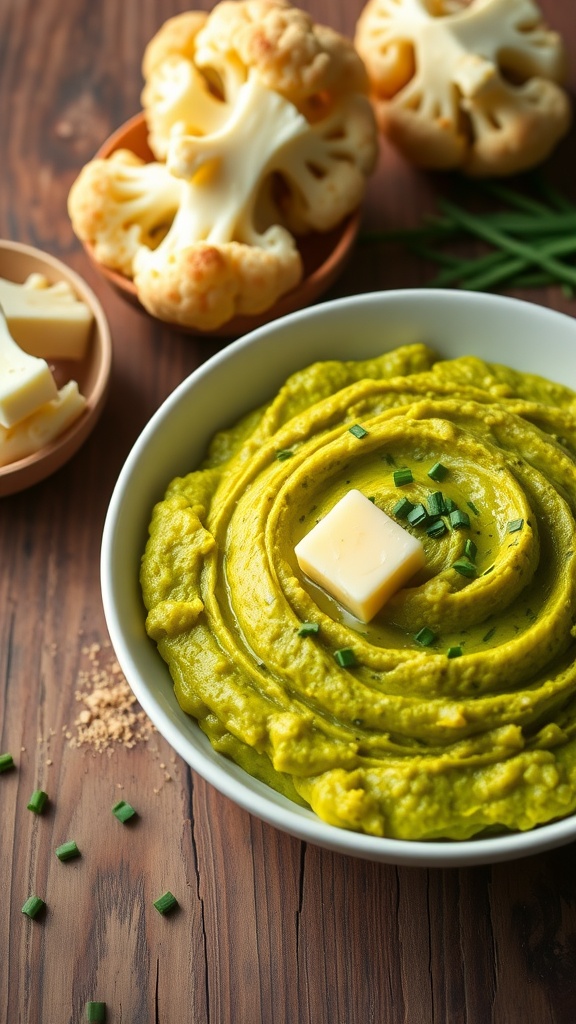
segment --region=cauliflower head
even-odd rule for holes
[[[163,25],[145,50],[142,67],[145,83],[142,93],[142,104],[146,114],[151,149],[158,159],[165,159],[171,133],[204,134],[216,129],[227,117],[227,107],[234,104],[240,89],[250,76],[287,98],[310,120],[323,116],[326,106],[337,98],[355,93],[367,94],[369,86],[366,70],[350,40],[326,26],[316,24],[308,14],[284,0],[222,0],[209,15],[192,12],[176,15]]]
[[[364,185],[364,175],[350,162],[348,154],[355,143],[359,152],[366,137],[352,116],[359,139],[345,121],[353,98],[342,103],[326,120],[312,124],[284,97],[262,85],[257,78],[249,78],[240,90],[230,117],[221,130],[205,136],[176,135],[172,138],[166,165],[174,177],[184,183],[181,203],[170,229],[156,249],[140,249],[134,263],[134,279],[142,304],[154,315],[211,329],[238,314],[255,314],[265,310],[302,278],[302,263],[293,232],[330,229],[336,222],[359,205]],[[277,176],[282,178],[282,187],[277,188]]]
[[[91,247],[97,260],[132,277],[142,306],[161,319],[208,331],[219,327],[235,316],[262,313],[301,281],[303,266],[295,236],[312,231],[330,231],[359,206],[377,155],[378,130],[367,90],[369,80],[352,44],[330,30],[315,25],[308,16],[282,0],[224,0],[208,15],[179,15],[167,22],[148,46],[142,62],[146,79],[142,96],[151,149],[156,159],[147,164],[125,152],[87,164],[72,187],[68,205],[74,231]]]
[[[535,0],[368,0],[356,26],[355,45],[366,66],[371,84],[371,95],[380,129],[410,161],[423,167],[441,169],[458,168],[469,175],[490,176],[515,174],[543,161],[570,127],[571,111],[568,96],[562,86],[565,73],[565,50],[560,36],[545,26]]]

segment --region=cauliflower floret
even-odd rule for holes
[[[174,137],[168,154],[168,166],[175,176],[190,179],[203,168],[216,168],[198,200],[198,234],[204,238],[208,231],[210,239],[227,240],[237,237],[252,244],[261,244],[261,238],[251,225],[258,217],[262,196],[268,205],[268,216],[273,215],[274,198],[268,187],[274,174],[282,180],[283,187],[278,190],[276,217],[298,233],[314,230],[330,230],[360,204],[367,176],[373,165],[375,153],[374,123],[369,106],[362,96],[345,97],[323,121],[311,123],[289,102],[279,94],[261,85],[257,77],[250,77],[241,90],[229,121],[221,131],[205,137],[190,136]]]
[[[300,277],[300,260],[297,252],[288,244],[274,252],[235,242],[217,245],[201,242],[177,250],[160,259],[154,252],[141,251],[135,278],[142,304],[151,313],[164,321],[193,326],[200,330],[214,330],[237,315],[253,315],[271,307],[281,294],[297,283]]]
[[[274,174],[284,174],[291,189],[282,192],[285,208],[305,225],[334,224],[335,209],[340,219],[348,211],[347,204],[357,202],[361,172],[351,172],[349,160],[341,155],[345,144],[338,133],[335,142],[323,138],[317,125],[311,125],[299,111],[279,94],[261,85],[257,78],[250,78],[242,88],[230,119],[223,130],[207,137],[174,136],[168,153],[168,168],[187,184],[173,226],[155,251],[141,250],[136,258],[134,279],[143,305],[151,312],[165,319],[190,322],[207,329],[217,327],[235,314],[258,313],[271,306],[278,297],[300,281],[303,266],[292,234],[280,223],[282,215],[276,206],[273,187]],[[319,174],[324,174],[325,194],[321,195]],[[197,239],[200,243],[190,246],[190,239]],[[341,162],[345,173],[339,174]]]
[[[142,67],[145,83],[141,97],[149,131],[148,144],[158,160],[166,160],[169,140],[173,132],[187,134],[203,134],[217,128],[229,114],[228,104],[211,92],[208,80],[198,69],[194,63],[196,40],[208,17],[205,12],[187,12],[173,17],[163,24],[145,50]]]
[[[85,166],[71,188],[68,199],[68,212],[75,232],[80,239],[91,246],[97,262],[132,277],[134,256],[142,247],[155,248],[172,223],[179,206],[184,184],[168,172],[165,164],[153,162],[146,163],[129,150],[117,150],[109,159],[95,159]]]
[[[429,168],[459,168],[471,175],[503,175],[519,172],[544,160],[569,127],[571,111],[567,93],[560,87],[565,71],[565,54],[560,36],[543,25],[539,9],[532,0],[420,0],[369,0],[359,19],[355,37],[356,46],[368,69],[377,119],[384,134],[414,163]]]
[[[196,64],[203,69],[215,68],[225,82],[228,77],[226,65],[230,62],[245,69],[245,75],[254,71],[264,85],[281,93],[298,107],[311,97],[327,93],[333,96],[353,92],[367,92],[368,86],[366,71],[351,42],[327,26],[316,24],[310,15],[284,0],[223,0],[213,10],[196,41]]]
[[[215,131],[223,124],[248,77],[257,77],[263,84],[287,98],[310,120],[320,119],[336,98],[357,94],[367,95],[369,84],[365,68],[350,41],[330,28],[316,24],[309,15],[284,0],[222,0],[202,22],[191,22],[191,14],[177,15],[164,25],[148,45],[143,58],[144,88],[142,92],[142,102],[150,132],[150,146],[157,159],[165,159],[171,133],[204,135]]]
[[[142,95],[150,146],[158,161],[148,164],[116,154],[109,160],[95,160],[83,170],[72,189],[68,205],[73,226],[80,239],[91,244],[96,259],[133,277],[139,299],[148,311],[162,319],[206,330],[216,329],[235,315],[260,314],[301,281],[304,266],[293,234],[331,230],[360,205],[368,175],[375,165],[378,144],[376,120],[367,94],[368,76],[350,41],[313,23],[309,16],[282,0],[223,0],[207,17],[177,16],[166,23],[149,45],[142,62],[146,81]]]
[[[192,59],[194,55],[198,32],[203,28],[208,17],[208,13],[203,11],[189,11],[172,17],[165,21],[146,47],[143,58],[142,67],[143,75],[146,81],[158,65],[168,58],[175,56],[180,56]]]
[[[184,57],[172,54],[156,67],[142,93],[142,97],[149,132],[148,143],[151,150],[158,160],[166,160],[169,142],[173,134],[203,135],[210,131],[217,130],[230,114],[230,108],[228,104],[218,99],[210,92],[207,81],[192,62]]]

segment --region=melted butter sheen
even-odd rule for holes
[[[468,838],[490,830],[524,830],[573,812],[576,807],[576,665],[573,632],[576,615],[576,394],[563,386],[470,357],[442,362],[424,345],[413,345],[365,362],[318,363],[293,375],[270,403],[215,438],[204,464],[172,482],[153,512],[141,574],[147,629],[170,668],[179,705],[197,719],[216,749],[296,802],[310,805],[323,820],[340,827],[404,839]],[[302,575],[293,552],[296,544],[352,487],[358,489],[392,517],[400,497],[426,507],[433,492],[442,491],[444,533],[430,537],[424,524],[401,523],[425,544],[426,566],[365,625]],[[333,654],[344,647],[354,650],[354,664],[342,667]],[[393,477],[396,468],[412,470],[412,481],[398,488]],[[440,482],[427,475],[437,462],[448,471]],[[316,634],[299,635],[302,622],[319,624]],[[465,576],[453,567],[463,558],[473,565]],[[451,526],[449,508],[468,516]],[[349,431],[355,423],[367,430],[360,438]]]

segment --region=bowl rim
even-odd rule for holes
[[[239,338],[204,362],[177,386],[150,419],[131,449],[121,470],[111,497],[104,524],[101,553],[101,589],[105,616],[112,644],[123,672],[136,697],[159,731],[189,766],[221,793],[254,816],[295,837],[333,851],[376,862],[419,867],[458,867],[500,862],[536,854],[576,840],[576,813],[530,830],[461,841],[447,840],[425,841],[382,838],[338,828],[322,821],[310,810],[299,807],[264,784],[259,783],[221,755],[208,760],[191,748],[187,737],[179,730],[140,675],[131,647],[135,637],[124,635],[116,614],[115,530],[124,510],[125,492],[131,476],[160,423],[186,401],[189,392],[227,360],[233,360],[247,348],[259,345],[265,339],[293,328],[304,318],[318,319],[332,313],[350,312],[367,302],[377,308],[425,301],[433,305],[451,303],[457,306],[480,306],[487,310],[519,310],[540,322],[543,328],[556,322],[576,338],[576,321],[567,314],[521,299],[492,294],[416,288],[357,294],[329,301],[289,314]],[[255,789],[260,797],[255,807]],[[208,742],[194,721],[198,733]],[[178,705],[171,689],[171,699]]]
[[[85,360],[96,357],[98,361],[95,380],[87,399],[87,404],[81,415],[69,425],[67,429],[38,451],[0,468],[0,497],[11,495],[39,483],[63,466],[77,452],[94,428],[103,410],[109,389],[112,364],[112,337],[107,317],[99,300],[89,285],[76,271],[52,254],[25,243],[0,238],[0,253],[11,253],[37,264],[37,271],[50,270],[58,279],[67,281],[73,288],[78,298],[90,308],[94,318],[94,323],[89,352]],[[98,338],[98,352],[94,352],[96,334]]]

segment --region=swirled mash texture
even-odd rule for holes
[[[215,748],[294,801],[309,806],[327,823],[368,834],[413,840],[462,839],[509,830],[526,830],[572,813],[576,806],[576,672],[574,639],[576,606],[576,394],[561,385],[471,357],[442,361],[426,345],[410,345],[365,362],[319,362],[294,374],[270,402],[214,438],[204,464],[172,482],[153,512],[140,574],[148,631],[169,667],[180,707],[196,718]],[[425,543],[426,565],[367,625],[354,618],[300,573],[293,547],[350,488],[357,488],[391,516],[398,515],[399,498],[426,511],[425,519],[401,522]],[[412,481],[396,486],[396,469],[411,469]]]

